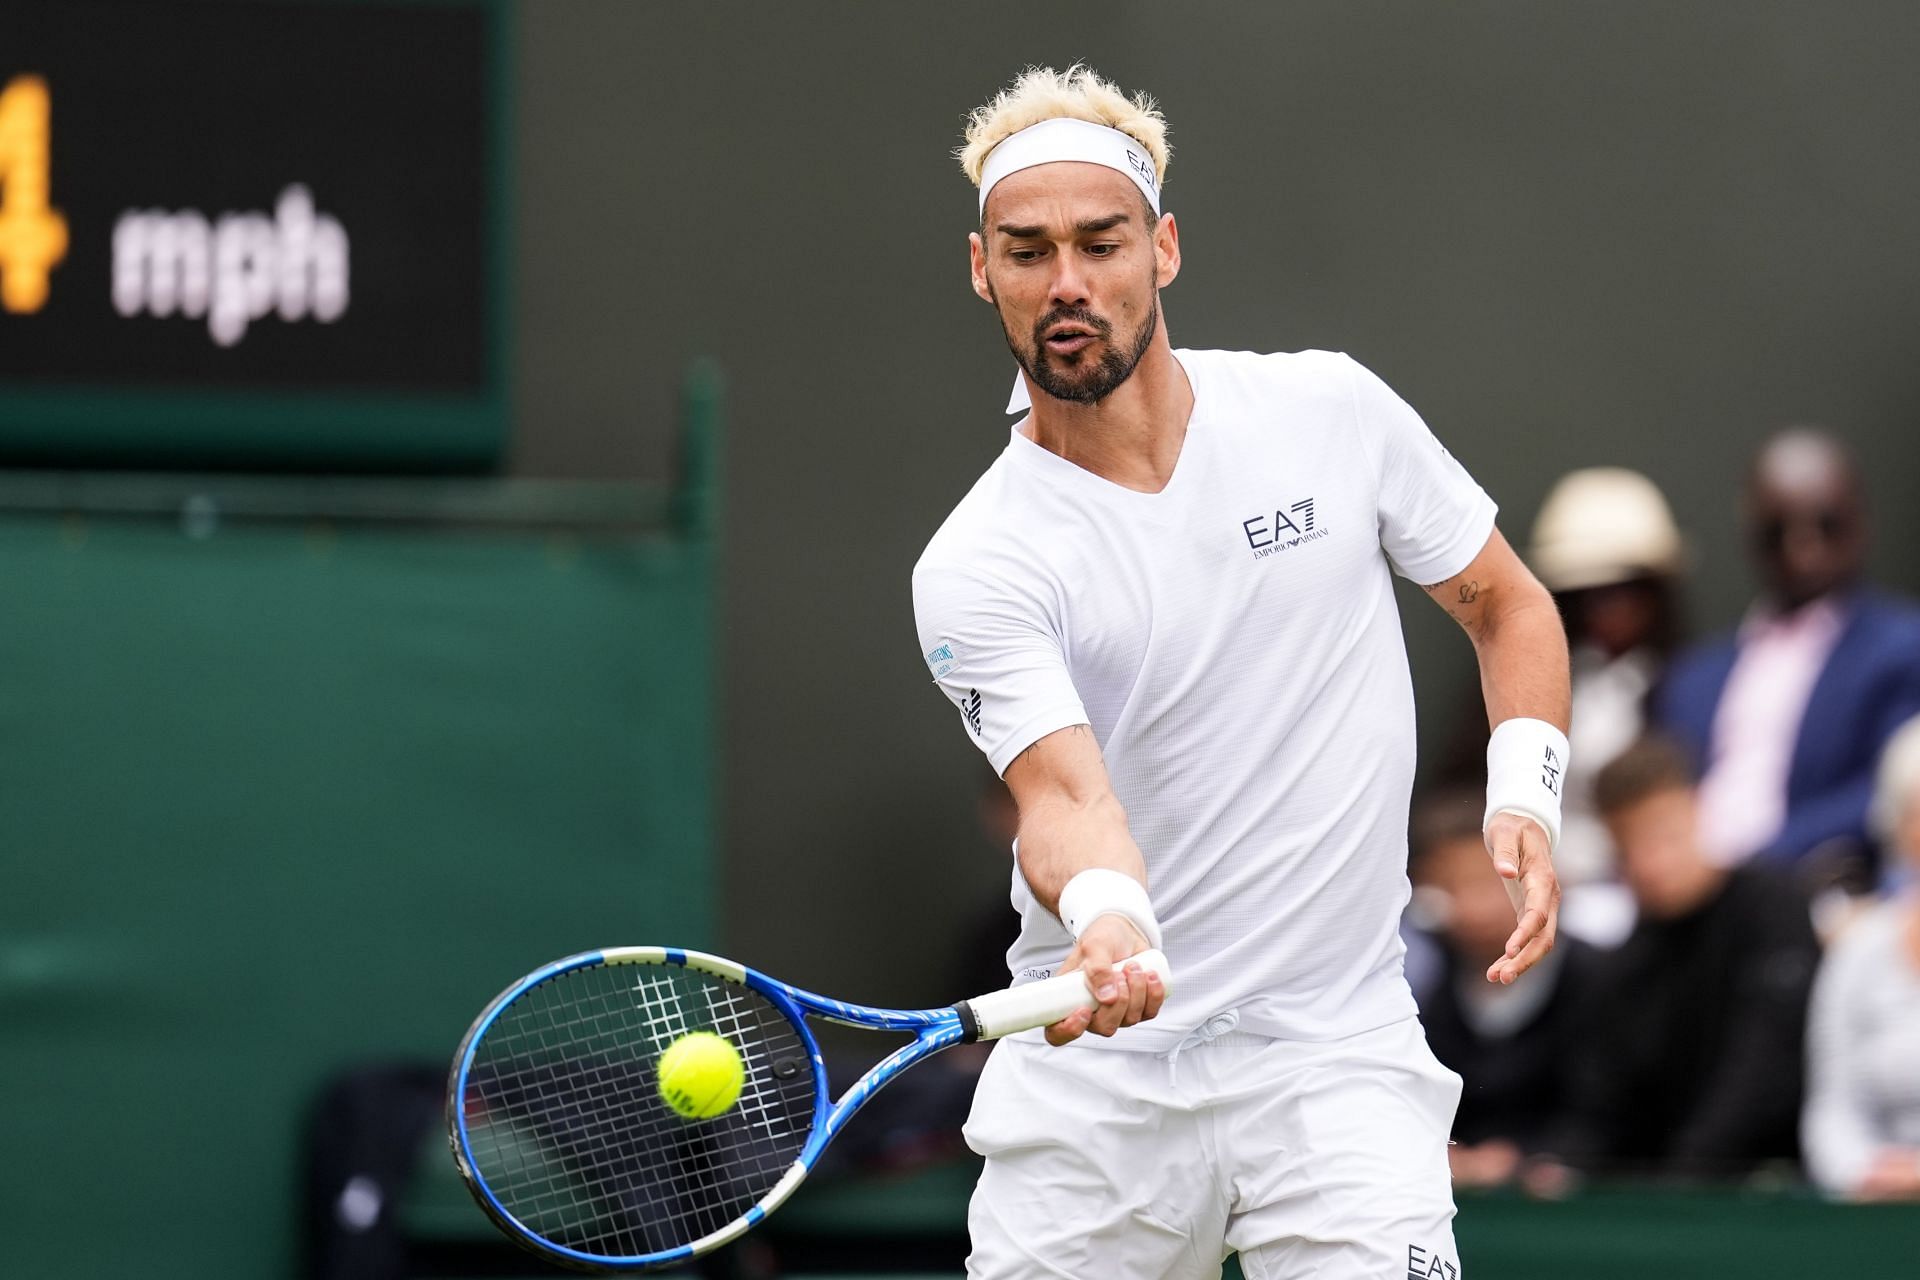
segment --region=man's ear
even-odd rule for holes
[[[1177,277],[1181,262],[1177,225],[1172,213],[1168,212],[1160,217],[1154,232],[1154,248],[1156,263],[1156,288],[1165,288]]]
[[[977,296],[991,304],[993,300],[991,287],[987,280],[984,242],[980,234],[976,232],[969,234],[970,260],[970,275],[972,287]]]

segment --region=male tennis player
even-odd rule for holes
[[[1413,695],[1388,571],[1420,582],[1473,637],[1493,729],[1485,829],[1494,869],[1513,889],[1519,922],[1487,978],[1511,983],[1553,945],[1558,890],[1551,863],[1568,709],[1567,648],[1554,606],[1494,527],[1495,506],[1403,401],[1346,355],[1173,350],[1157,298],[1181,266],[1177,224],[1159,205],[1168,151],[1159,111],[1080,68],[1032,70],[972,116],[961,160],[980,193],[980,230],[970,238],[972,287],[994,307],[1021,372],[1012,412],[1030,405],[1001,454],[932,539],[913,575],[920,642],[934,677],[1016,797],[1020,813],[1013,895],[1024,929],[1008,956],[1016,982],[1084,966],[1100,1001],[1045,1032],[994,1051],[965,1132],[987,1164],[970,1208],[972,1277],[1212,1277],[1233,1248],[1250,1278],[1458,1276],[1445,1146],[1460,1084],[1428,1051],[1402,971],[1407,812],[1415,752]],[[1173,993],[1123,962],[1153,944],[1170,956]]]

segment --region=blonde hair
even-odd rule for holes
[[[954,152],[968,178],[978,187],[987,156],[999,143],[1015,133],[1053,118],[1070,118],[1107,126],[1130,136],[1146,150],[1155,167],[1157,183],[1164,184],[1171,154],[1165,118],[1152,98],[1141,92],[1130,97],[1087,65],[1077,63],[1061,73],[1050,67],[1030,66],[1007,88],[969,114],[964,144]]]

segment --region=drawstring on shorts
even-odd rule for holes
[[[1169,1065],[1169,1084],[1177,1084],[1177,1061],[1181,1051],[1210,1044],[1233,1032],[1239,1023],[1238,1009],[1229,1009],[1210,1016],[1204,1023],[1187,1034],[1170,1050],[1157,1056]]]

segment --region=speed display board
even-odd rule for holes
[[[502,452],[506,413],[502,144],[504,21],[497,3],[221,3],[138,0],[8,0],[0,9],[0,464],[466,471],[490,467]]]

